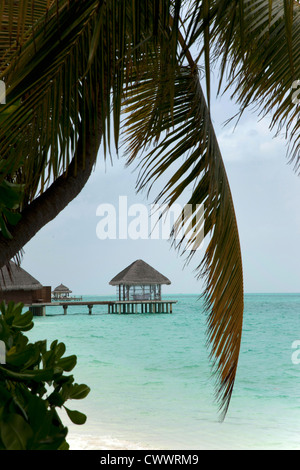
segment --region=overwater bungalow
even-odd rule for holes
[[[74,296],[70,297],[70,295],[72,292],[68,287],[62,284],[61,284],[55,288],[52,293],[52,300],[58,301],[59,300],[71,301],[74,300],[80,300],[83,298],[81,297],[76,297]]]
[[[68,299],[70,295],[72,292],[69,288],[62,284],[61,284],[55,288],[52,293],[52,295],[53,299],[57,300],[64,299]]]
[[[124,269],[111,280],[109,284],[117,287],[117,296],[119,301],[127,301],[131,300],[135,301],[152,300],[161,300],[161,286],[164,284],[170,285],[171,281],[166,277],[142,260],[137,260]]]
[[[165,276],[141,259],[135,261],[123,270],[112,279],[109,284],[116,287],[116,293],[117,299],[111,309],[111,313],[137,313],[138,304],[142,313],[159,313],[168,312],[172,313],[172,304],[177,301],[166,301],[162,300],[162,292],[161,287],[163,284],[170,285],[171,281]]]

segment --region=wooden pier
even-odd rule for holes
[[[168,313],[172,314],[172,305],[178,301],[160,300],[136,301],[130,300],[128,301],[115,301],[111,302],[108,306],[108,313],[115,314],[122,314],[126,313],[130,314],[143,313]],[[140,312],[137,311],[140,306]]]
[[[24,306],[29,308],[35,316],[46,316],[46,307],[63,306],[63,314],[67,314],[68,307],[75,306],[88,306],[88,313],[90,316],[94,305],[106,305],[108,308],[107,314],[126,314],[149,313],[167,313],[172,314],[172,305],[178,302],[177,301],[171,300],[158,300],[132,301],[134,300],[126,301],[72,301],[68,302],[63,301],[47,303],[37,303]]]

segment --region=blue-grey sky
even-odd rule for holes
[[[239,228],[243,259],[245,292],[288,292],[300,292],[300,257],[299,253],[300,227],[300,179],[287,162],[285,143],[281,138],[274,138],[268,127],[268,118],[259,121],[255,114],[246,113],[235,128],[230,124],[224,127],[223,123],[238,110],[226,97],[213,100],[212,115],[218,139],[225,163],[234,200]],[[57,218],[46,226],[26,245],[22,266],[41,282],[54,288],[61,283],[65,284],[77,295],[114,295],[114,289],[108,285],[110,279],[136,259],[143,259],[171,279],[172,285],[164,287],[164,293],[202,293],[202,282],[196,280],[193,270],[201,261],[204,251],[200,250],[191,265],[184,268],[184,258],[180,257],[166,240],[100,240],[96,234],[96,227],[100,219],[96,214],[97,207],[101,204],[109,203],[114,205],[118,213],[118,196],[128,196],[128,206],[136,203],[151,204],[156,193],[147,202],[145,194],[135,194],[136,175],[131,168],[125,168],[121,152],[118,160],[114,160],[113,167],[108,161],[105,168],[102,149],[100,149],[97,166],[83,191]]]

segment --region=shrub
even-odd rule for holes
[[[33,314],[29,311],[22,313],[23,305],[11,302],[6,305],[3,301],[0,305],[0,339],[6,346],[6,357],[5,364],[0,364],[0,450],[66,450],[70,448],[66,440],[68,428],[64,426],[58,413],[58,408],[64,408],[72,422],[76,424],[85,424],[86,416],[82,413],[70,409],[65,406],[66,401],[70,399],[81,399],[87,396],[90,390],[87,385],[74,383],[74,375],[66,375],[65,372],[70,372],[76,364],[78,358],[74,355],[64,357],[66,349],[64,344],[54,340],[48,350],[46,340],[30,343],[28,338],[23,332],[29,331],[33,326]]]

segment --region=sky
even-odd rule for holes
[[[125,160],[122,154],[113,158],[113,165],[104,161],[103,150],[100,148],[96,167],[87,184],[78,197],[73,201],[51,222],[47,225],[25,246],[22,267],[41,282],[54,288],[61,283],[67,285],[75,295],[115,295],[115,288],[108,285],[109,281],[118,273],[137,259],[142,259],[169,278],[172,284],[163,288],[163,294],[195,293],[200,295],[204,287],[202,281],[196,279],[195,268],[201,261],[204,254],[204,247],[198,251],[190,265],[185,266],[185,258],[177,253],[166,239],[122,239],[118,238],[102,240],[97,235],[98,222],[105,220],[99,214],[99,206],[110,203],[115,208],[117,220],[125,214],[119,210],[119,196],[127,197],[128,210],[134,210],[134,204],[142,204],[149,212],[156,193],[151,194],[149,200],[144,193],[136,194],[135,187],[137,174],[134,168],[125,168]],[[291,293],[300,292],[300,252],[299,248],[300,232],[300,180],[286,160],[286,142],[270,133],[268,119],[259,120],[256,114],[247,112],[234,128],[234,123],[224,125],[225,121],[236,113],[237,109],[227,96],[212,99],[212,116],[217,136],[225,164],[233,196],[238,224],[243,258],[244,286],[246,293]],[[129,223],[135,218],[127,214]]]

